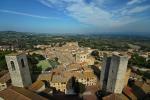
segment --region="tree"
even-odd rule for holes
[[[41,57],[41,56],[33,54],[34,55],[27,55],[27,57],[30,69],[31,75],[33,81],[37,81],[36,80],[38,76],[41,72],[42,71],[42,67],[37,67],[37,65],[39,61],[40,58],[37,57]]]
[[[8,54],[12,52],[10,51],[0,51],[0,71],[8,69],[7,68],[7,64],[5,59],[5,55],[6,55]]]
[[[74,89],[75,93],[80,94],[78,93],[83,93],[85,90],[85,85],[77,81],[76,80],[74,87]]]
[[[137,53],[134,54],[132,55],[130,60],[129,58],[129,65],[137,65],[139,67],[146,67],[150,66],[149,63],[150,65],[149,61],[146,61],[146,58],[143,57],[138,55]]]
[[[93,50],[95,51],[92,51],[91,55],[97,57],[99,56],[99,52],[97,50]]]
[[[146,64],[146,67],[149,68],[150,68],[150,59],[149,59]]]

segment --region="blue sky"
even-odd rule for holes
[[[0,0],[0,30],[2,31],[6,30],[21,31],[29,32],[58,33],[88,33],[115,32],[150,32],[150,0]]]

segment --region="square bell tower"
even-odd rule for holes
[[[17,54],[10,54],[5,56],[5,57],[7,64],[11,79],[12,83],[13,86],[22,87],[26,87],[32,84],[30,73],[27,59],[26,54],[21,54],[15,53]]]

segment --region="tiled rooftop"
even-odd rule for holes
[[[47,99],[36,94],[28,90],[23,88],[15,87],[11,86],[13,87],[10,87],[0,92],[0,97],[1,97],[5,100],[47,100]]]
[[[9,72],[7,72],[7,73],[3,75],[0,79],[0,83],[5,83],[9,81],[10,80],[11,80]]]

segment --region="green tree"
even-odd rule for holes
[[[83,93],[85,90],[86,89],[84,84],[80,83],[81,82],[76,81],[74,85],[74,89],[75,93],[80,94],[78,93]]]
[[[7,63],[6,65],[5,55],[9,54],[10,53],[12,52],[10,51],[0,51],[0,71],[8,69],[7,68]]]
[[[138,55],[137,53],[136,53],[132,55],[130,60],[129,61],[129,65],[137,65],[139,67],[145,67],[149,66],[149,60],[147,63],[146,58],[143,57]]]

